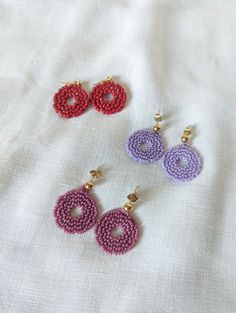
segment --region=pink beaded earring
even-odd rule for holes
[[[65,118],[70,118],[74,117],[79,116],[88,108],[89,104],[89,98],[87,92],[83,89],[82,88],[81,84],[78,80],[73,82],[63,82],[65,85],[58,90],[55,94],[53,100],[53,106],[56,113]]]
[[[95,227],[95,236],[97,243],[106,253],[119,255],[127,252],[132,249],[135,245],[138,239],[139,234],[137,222],[131,213],[133,210],[133,203],[137,201],[138,199],[137,193],[135,192],[127,196],[128,202],[121,208],[117,208],[110,211],[102,215],[98,221]],[[120,233],[116,234],[118,230]]]
[[[95,201],[89,192],[94,186],[95,181],[102,176],[100,169],[99,167],[97,170],[90,170],[91,179],[81,187],[67,192],[59,197],[55,204],[53,214],[54,212],[55,221],[59,228],[63,229],[66,233],[75,234],[81,234],[92,228],[95,224],[97,220],[98,214],[98,210],[97,205]],[[75,211],[77,207],[81,209],[81,213],[77,215]]]
[[[113,114],[122,110],[125,104],[127,98],[126,93],[124,89],[120,84],[116,83],[113,81],[111,76],[108,76],[106,79],[100,82],[93,87],[90,93],[90,101],[91,101],[94,108],[98,111],[103,113],[104,114]]]

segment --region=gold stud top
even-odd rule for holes
[[[112,76],[107,76],[105,79],[105,81],[112,81]]]
[[[160,113],[161,112],[159,112],[154,115],[154,119],[157,123],[158,122],[162,121],[162,117]]]
[[[154,119],[157,123],[153,126],[153,130],[156,134],[157,133],[159,132],[161,128],[159,122],[163,121],[162,120],[162,117],[159,111],[158,114],[157,112],[154,116]]]
[[[97,179],[101,177],[102,175],[100,168],[99,166],[99,168],[95,170],[91,170],[90,173],[91,177],[95,179]]]
[[[183,134],[181,138],[181,140],[183,143],[187,143],[189,139],[191,136],[191,126],[188,126],[184,129]]]
[[[61,83],[68,86],[70,85],[74,85],[72,84],[77,85],[81,86],[82,85],[81,82],[82,81],[76,80],[75,81],[65,82],[64,81],[62,82]]]
[[[128,200],[133,203],[137,201],[138,199],[138,197],[136,193],[131,193],[133,194],[129,194],[127,197]]]
[[[111,82],[113,80],[112,76],[107,76],[107,77],[98,82],[95,82],[93,85],[95,86],[100,83],[107,82]]]
[[[136,187],[134,192],[128,195],[127,197],[128,201],[125,203],[123,207],[125,211],[129,212],[133,211],[133,202],[134,204],[137,200],[138,202],[138,198],[136,190],[137,190],[137,187]]]
[[[84,185],[87,190],[91,190],[94,186],[95,181],[101,177],[102,175],[102,173],[100,168],[99,166],[96,170],[92,170],[90,171],[90,175],[91,177],[89,181]]]

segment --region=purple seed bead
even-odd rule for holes
[[[134,161],[147,164],[158,160],[163,156],[164,152],[164,146],[161,140],[161,138],[160,134],[149,130],[139,130],[135,132],[130,136],[129,136],[128,140],[126,144],[126,150],[127,152],[131,157]]]
[[[189,181],[195,178],[200,173],[201,169],[201,161],[200,157],[196,151],[188,144],[180,144],[168,150],[165,154],[163,158],[162,165],[165,172],[167,176],[176,181],[180,181],[184,182]]]
[[[126,212],[123,208],[117,208],[119,209],[114,209],[102,215],[99,220],[95,227],[95,232],[96,240],[98,244],[106,253],[113,254],[123,254],[127,252],[132,249],[135,245],[138,239],[138,226],[135,220],[130,213]],[[112,232],[118,227],[122,228],[122,233],[116,236]]]
[[[54,214],[55,220],[57,225],[66,232],[72,234],[78,233],[79,234],[83,233],[90,229],[95,225],[98,215],[98,209],[95,201],[84,186],[83,186],[78,189],[72,190],[59,197],[55,205],[54,210]],[[77,216],[72,216],[72,211],[78,207],[81,209],[81,213]]]

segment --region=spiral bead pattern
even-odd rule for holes
[[[54,214],[55,220],[57,225],[67,233],[73,234],[77,233],[80,234],[85,232],[90,229],[95,225],[98,215],[98,209],[95,201],[83,185],[81,188],[73,190],[67,192],[63,195],[59,197],[55,205],[54,210]],[[81,208],[81,213],[77,216],[72,216],[72,210],[78,207]]]
[[[187,144],[180,144],[168,150],[164,155],[162,165],[165,172],[167,176],[174,180],[179,181],[185,182],[194,179],[200,173],[201,167],[201,161],[200,157],[196,151],[191,147]],[[182,161],[182,166],[181,164]]]
[[[128,138],[128,140],[126,144],[126,150],[127,152],[131,157],[134,161],[142,163],[150,163],[158,160],[163,156],[164,152],[164,146],[161,140],[161,138],[160,134],[149,130],[139,130],[135,132]],[[147,147],[143,148],[143,146],[144,145]]]
[[[123,208],[117,208],[119,209],[114,209],[102,215],[99,220],[95,227],[96,240],[98,244],[106,253],[113,254],[123,254],[127,252],[132,249],[135,245],[138,239],[138,228],[137,224],[135,220],[130,213],[126,212]],[[122,229],[122,233],[116,237],[113,232],[116,227],[120,227]]]
[[[83,89],[82,89],[80,85],[76,84],[72,84],[70,85],[66,85],[60,88],[54,96],[53,102],[53,106],[56,113],[65,118],[70,118],[75,117],[80,115],[88,108],[89,104],[89,98],[87,92]],[[68,104],[67,101],[69,98],[73,98],[75,101],[75,103],[71,105]]]
[[[103,113],[104,114],[113,114],[122,110],[126,101],[127,98],[126,93],[124,89],[120,84],[110,81],[103,81],[103,82],[96,84],[92,89],[90,95],[90,101],[91,101],[94,108],[98,111]],[[104,96],[108,95],[112,95],[112,99],[108,100],[104,99]]]

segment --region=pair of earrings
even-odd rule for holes
[[[176,181],[183,181],[181,182],[189,181],[195,178],[200,172],[202,164],[201,163],[201,159],[197,152],[189,145],[188,141],[191,135],[191,130],[190,126],[186,127],[181,138],[182,142],[183,143],[171,148],[165,152],[164,146],[161,139],[159,122],[163,119],[162,118],[159,112],[153,117],[157,123],[154,126],[152,130],[139,130],[133,133],[128,139],[126,146],[126,151],[134,161],[147,164],[158,160],[162,158],[162,167],[167,176]]]
[[[123,87],[119,84],[114,82],[111,76],[108,76],[106,79],[96,84],[92,89],[89,95],[82,87],[82,83],[78,81],[70,82],[64,82],[65,85],[58,90],[55,94],[53,100],[53,106],[56,113],[65,118],[69,118],[79,116],[87,109],[90,103],[92,103],[92,106],[99,112],[106,114],[113,114],[122,110],[125,104],[127,98],[126,93]]]
[[[114,209],[102,215],[98,219],[99,211],[96,202],[89,192],[94,186],[95,181],[101,177],[102,175],[100,168],[96,170],[90,170],[91,179],[79,188],[67,192],[58,198],[54,207],[54,215],[57,226],[67,233],[74,234],[82,234],[95,226],[95,237],[98,245],[106,252],[112,254],[124,254],[134,247],[138,239],[139,232],[137,223],[132,215],[133,205],[138,199],[136,190],[127,196],[128,200],[123,207]],[[75,214],[76,208],[80,208],[81,212],[79,215]],[[115,233],[120,229],[122,233]]]

